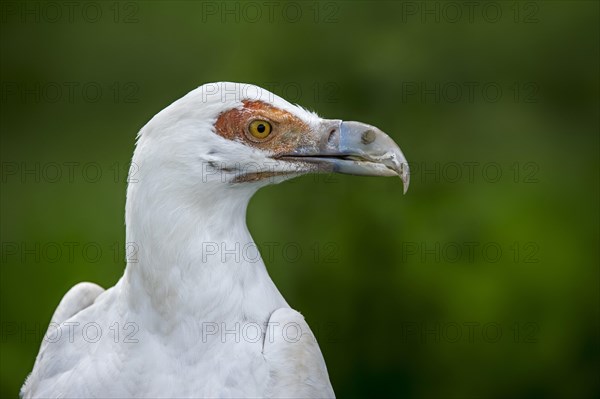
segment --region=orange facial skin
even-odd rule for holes
[[[216,133],[225,138],[242,142],[247,145],[255,147],[275,155],[288,153],[298,146],[311,140],[311,128],[304,122],[292,114],[288,112],[272,106],[261,101],[249,101],[245,100],[241,109],[232,109],[221,114],[215,124]],[[248,127],[253,120],[263,120],[269,122],[272,127],[271,133],[263,139],[256,138],[249,133]]]

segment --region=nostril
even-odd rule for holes
[[[336,129],[332,129],[329,134],[328,139],[328,143],[331,143],[335,137],[336,131]]]
[[[375,140],[376,136],[375,132],[372,130],[368,130],[364,132],[363,131],[361,138],[362,143],[366,145],[370,144]]]

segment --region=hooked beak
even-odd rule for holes
[[[278,156],[279,159],[306,163],[312,171],[321,172],[332,172],[346,174],[372,176],[399,176],[403,182],[404,194],[408,190],[410,179],[410,173],[408,163],[398,145],[387,135],[376,127],[359,122],[335,120],[325,120],[320,128],[310,133],[305,141],[292,151]]]

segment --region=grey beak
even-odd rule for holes
[[[332,172],[346,174],[372,176],[399,176],[403,182],[404,194],[408,190],[410,179],[410,173],[408,163],[398,145],[385,133],[373,126],[359,122],[335,120],[326,120],[310,142],[300,146],[291,153],[279,157],[285,159],[292,159],[318,166],[317,171]]]

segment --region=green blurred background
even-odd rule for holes
[[[301,311],[317,334],[337,395],[343,397],[386,395],[414,398],[595,397],[599,391],[599,59],[599,3],[595,1],[502,2],[194,2],[190,1],[76,2],[1,2],[1,234],[2,248],[1,285],[0,396],[14,397],[32,366],[49,319],[61,296],[75,283],[86,280],[111,287],[123,273],[125,178],[137,131],[159,110],[202,83],[223,80],[256,83],[325,117],[365,121],[389,133],[401,146],[413,169],[410,191],[403,197],[400,180],[343,176],[309,176],[261,190],[250,203],[248,223],[258,244],[272,249],[262,252],[273,279],[293,307]]]

